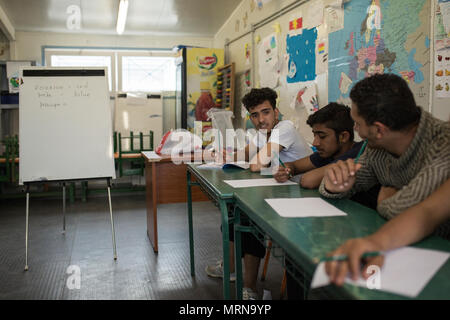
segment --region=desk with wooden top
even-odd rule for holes
[[[145,161],[146,195],[147,219],[147,233],[154,251],[158,253],[158,240],[157,213],[158,205],[161,204],[187,202],[186,162],[190,162],[193,157],[190,153],[187,157],[179,157],[173,158],[168,155],[163,155],[158,159],[146,156],[144,152],[143,154]],[[194,190],[192,197],[192,201],[206,201],[209,199],[199,190]],[[182,162],[179,164],[174,162]]]
[[[263,199],[279,198],[320,197],[318,191],[305,189],[295,186],[278,186],[269,187],[238,188],[234,190],[235,204],[235,256],[239,257],[241,253],[240,248],[241,231],[250,231],[272,241],[272,253],[278,246],[278,254],[287,270],[303,288],[306,296],[315,270],[320,259],[350,238],[364,237],[378,230],[386,221],[374,210],[347,199],[336,200],[324,199],[347,214],[347,216],[306,218],[283,218]],[[344,284],[343,288],[332,285],[322,288],[320,292],[324,297],[343,299],[406,299],[406,297],[387,292]],[[450,258],[417,297],[417,299],[450,299]],[[450,252],[450,241],[435,236],[431,236],[413,246],[417,247]],[[240,259],[236,259],[236,292],[238,299],[242,298],[242,267]],[[240,224],[243,215],[247,217],[251,227],[244,227]]]

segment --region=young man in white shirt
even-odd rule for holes
[[[259,171],[264,167],[270,166],[272,157],[278,153],[282,162],[291,162],[310,155],[312,152],[305,140],[297,131],[291,121],[279,121],[279,111],[276,105],[277,95],[275,91],[269,88],[262,88],[260,89],[252,89],[250,93],[246,94],[242,100],[244,105],[250,114],[250,118],[258,133],[245,149],[245,155],[246,161],[250,160],[250,170],[254,172]],[[260,261],[265,255],[265,247],[251,234],[247,233],[243,233],[242,238],[242,252],[244,259],[244,283],[243,296],[244,300],[257,299],[256,289],[256,285]],[[212,277],[223,277],[223,267],[220,261],[217,265],[205,267],[207,274]],[[232,223],[230,226],[230,272],[234,273],[234,229]],[[252,147],[256,147],[259,151],[254,155],[250,154]],[[234,276],[230,276],[230,280],[234,281]]]

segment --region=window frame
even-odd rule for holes
[[[123,68],[123,58],[126,57],[171,57],[176,58],[176,53],[172,51],[133,51],[118,51],[117,53],[118,87],[118,92],[125,92],[123,89],[123,76],[122,72]],[[162,92],[166,90],[160,91]]]
[[[57,49],[45,49],[45,65],[52,67],[51,66],[51,57],[55,55],[66,56],[109,56],[111,59],[111,70],[106,69],[107,72],[111,72],[111,84],[110,93],[114,93],[116,91],[116,57],[115,53],[111,50],[89,49],[72,49],[74,48],[68,49],[61,48]]]

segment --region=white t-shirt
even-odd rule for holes
[[[268,142],[276,143],[283,147],[279,155],[282,162],[291,162],[312,154],[312,150],[308,145],[306,141],[298,132],[291,121],[287,120],[282,120],[272,130],[269,140],[267,141],[267,137],[259,131],[257,135],[253,138],[253,142],[258,148],[262,148]]]

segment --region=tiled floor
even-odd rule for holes
[[[85,204],[79,200],[67,206],[66,221],[66,233],[62,235],[62,201],[55,199],[30,199],[29,271],[24,272],[25,254],[25,200],[0,200],[0,299],[200,299],[222,299],[222,280],[209,278],[203,270],[222,255],[219,211],[211,202],[194,203],[194,214],[196,277],[190,277],[189,248],[186,203],[162,205],[158,212],[159,240],[159,254],[154,253],[146,234],[146,220],[145,195],[113,196],[112,202],[115,225],[118,260],[114,262],[113,255],[109,213],[107,197],[91,197]],[[270,290],[274,299],[278,299],[282,275],[281,265],[271,257],[267,279],[257,285],[261,295],[264,288]],[[231,288],[234,297],[234,284]]]

